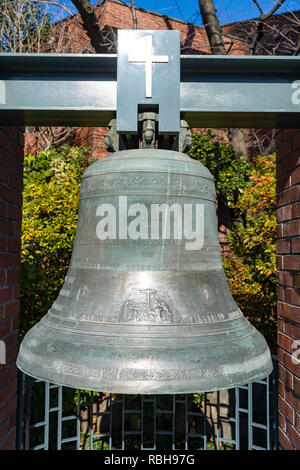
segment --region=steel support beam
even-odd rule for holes
[[[280,128],[299,127],[300,111],[300,57],[280,56],[181,56],[181,81],[180,96],[181,116],[193,127],[259,127]],[[22,125],[106,126],[111,118],[115,117],[117,89],[117,55],[31,54],[0,54],[0,125]]]

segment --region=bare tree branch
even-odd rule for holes
[[[135,7],[135,0],[131,0],[131,7],[133,22],[133,29],[137,29],[137,21]]]
[[[131,11],[133,22],[133,29],[137,29],[137,21],[135,7],[135,0],[131,0],[131,4],[126,3],[124,0],[119,0],[121,4],[122,4],[130,9]]]
[[[58,7],[63,10],[67,12],[68,14],[73,16],[74,14],[74,12],[72,11],[64,5],[58,2],[50,0],[27,0],[27,3],[32,3],[42,5],[49,5]]]
[[[256,21],[257,27],[256,34],[250,49],[252,54],[254,55],[256,51],[257,46],[259,42],[263,37],[264,33],[263,32],[263,26],[266,21],[267,20],[282,6],[285,1],[286,0],[279,0],[275,6],[267,13],[264,13],[257,0],[252,0],[259,9],[261,13],[260,15]]]
[[[300,24],[298,27],[297,36],[298,34],[298,39],[296,44],[295,49],[293,53],[294,56],[299,55],[300,55]]]
[[[253,1],[260,11],[260,14],[263,14],[263,11],[260,5],[257,0],[253,0]]]

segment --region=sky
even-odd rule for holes
[[[198,0],[135,0],[136,6],[178,19],[197,24],[202,25],[201,17],[199,11]],[[259,16],[259,11],[253,0],[215,0],[215,5],[219,19],[222,24],[253,18]],[[280,13],[300,9],[300,0],[285,0],[284,5],[277,11]],[[268,12],[277,2],[277,0],[258,0],[264,12]],[[58,3],[65,6],[74,12],[77,11],[70,0],[63,0]],[[95,0],[91,0],[91,5],[98,2]]]

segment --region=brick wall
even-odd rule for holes
[[[204,28],[184,21],[174,19],[164,15],[140,8],[136,8],[137,29],[150,30],[179,30],[181,39],[181,52],[184,54],[210,54],[210,48]],[[133,29],[133,22],[131,9],[115,0],[111,0],[106,6],[104,13],[100,20],[100,26],[102,29],[107,25],[113,28],[128,29]],[[230,37],[223,36],[225,47],[230,55],[239,55],[248,53],[249,48],[243,41],[233,40]]]
[[[77,128],[75,135],[72,141],[72,145],[80,147],[87,146],[92,148],[91,157],[97,159],[101,159],[105,157],[110,153],[105,150],[104,138],[108,131],[108,128],[98,128],[93,127],[89,128]]]
[[[300,449],[300,342],[298,346],[295,341],[300,340],[300,130],[285,130],[277,134],[277,218],[278,224],[277,243],[278,283],[278,358],[279,364],[278,369],[279,383],[278,387],[279,425],[279,440],[281,449]]]
[[[20,247],[22,195],[23,163],[23,131],[14,127],[0,128],[0,340],[5,344],[6,354],[5,364],[0,364],[0,450],[15,449],[16,426],[17,380],[16,376],[17,372],[15,362],[17,354],[18,332],[20,261]]]

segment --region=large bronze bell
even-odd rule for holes
[[[233,387],[262,379],[272,371],[270,351],[263,336],[247,321],[231,296],[223,269],[217,235],[215,202],[216,198],[213,177],[205,167],[182,153],[165,150],[123,150],[91,165],[84,174],[80,192],[79,221],[70,267],[60,294],[45,317],[29,331],[22,342],[17,362],[18,367],[28,375],[70,387],[133,394],[200,392]]]

